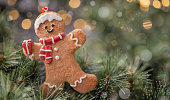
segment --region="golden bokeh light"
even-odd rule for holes
[[[15,5],[15,4],[17,0],[8,0],[8,5],[12,6]]]
[[[152,22],[149,20],[144,20],[143,23],[143,27],[148,30],[152,28]]]
[[[9,18],[10,20],[14,20],[18,19],[19,15],[19,12],[16,10],[11,10],[9,13]]]
[[[89,30],[94,30],[96,27],[96,25],[91,24],[87,22],[85,27],[84,28],[84,29]]]
[[[21,24],[22,28],[25,29],[30,29],[31,27],[32,22],[31,21],[30,19],[24,19]]]
[[[60,15],[63,19],[65,21],[65,25],[69,25],[70,24],[72,20],[72,16],[69,14],[68,14],[66,10],[61,10],[57,12],[59,15],[60,13]]]
[[[91,24],[87,22],[86,21],[86,25],[87,26],[83,27],[89,30],[94,30],[96,27],[96,21],[94,19],[91,23]]]
[[[63,14],[67,14],[67,11],[63,10],[61,10],[57,12],[58,14],[63,15]]]
[[[132,2],[134,0],[125,0],[128,2]]]
[[[123,30],[124,29],[124,25],[120,26],[120,29]]]
[[[86,27],[87,23],[85,20],[81,19],[77,19],[74,23],[73,26],[74,24],[74,28],[78,29],[82,29]]]
[[[66,13],[67,14],[62,14],[61,16],[63,19],[65,23],[65,25],[69,25],[70,24],[72,20],[72,16]]]
[[[70,0],[69,2],[69,6],[73,8],[78,8],[80,6],[81,2],[80,0]]]
[[[128,2],[135,2],[137,0],[125,0]]]
[[[160,1],[156,0],[153,1],[153,6],[156,8],[161,8],[161,4]]]
[[[139,0],[140,4],[140,9],[144,11],[148,11],[149,9],[150,4],[150,0]]]
[[[143,11],[148,11],[149,9],[149,7],[146,7],[140,6],[140,9]]]
[[[160,0],[162,1],[162,5],[165,7],[169,7],[169,0]]]
[[[150,4],[150,0],[139,0],[141,6],[145,8],[148,8]]]

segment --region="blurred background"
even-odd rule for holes
[[[90,60],[98,59],[97,58],[102,55],[106,55],[105,56],[116,53],[117,49],[128,54],[128,58],[135,60],[136,58],[141,59],[143,63],[147,63],[151,67],[153,68],[151,79],[155,80],[164,80],[165,82],[169,82],[170,76],[170,11],[169,0],[0,0],[0,42],[1,52],[3,52],[3,41],[9,40],[13,40],[16,45],[20,45],[24,39],[31,39],[36,42],[38,42],[38,38],[35,34],[34,29],[34,22],[36,18],[41,12],[41,8],[47,6],[50,11],[54,11],[59,13],[64,20],[66,25],[65,33],[67,34],[71,31],[77,28],[84,30],[87,36],[87,40],[84,46],[85,52],[87,52]]]

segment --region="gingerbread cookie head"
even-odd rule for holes
[[[65,24],[62,18],[63,17],[59,17],[61,16],[55,12],[49,12],[47,8],[46,9],[47,9],[46,12],[44,8],[43,10],[42,8],[42,13],[39,15],[35,21],[34,27],[35,29],[36,35],[40,38],[48,38],[58,35],[60,33],[64,32],[65,30]]]

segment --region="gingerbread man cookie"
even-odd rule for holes
[[[77,91],[81,93],[86,93],[94,89],[97,84],[97,80],[96,76],[92,74],[88,74],[82,71],[74,57],[74,52],[83,45],[86,40],[86,37],[84,33],[81,29],[76,29],[71,32],[67,35],[64,33],[65,29],[65,24],[62,18],[57,13],[48,11],[47,7],[42,9],[42,14],[39,15],[36,20],[34,25],[36,34],[40,39],[39,40],[40,43],[35,43],[30,40],[25,40],[22,45],[23,45],[23,51],[26,56],[35,60],[41,60],[44,62],[46,71],[46,78],[45,82],[41,85],[41,89],[45,97],[50,91],[50,94],[57,88],[62,85],[63,86],[59,88],[57,92],[58,92],[62,91],[64,87],[64,83],[67,82]]]

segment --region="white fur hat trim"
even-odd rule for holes
[[[54,19],[58,21],[62,21],[62,17],[61,17],[54,13],[44,13],[44,14],[40,16],[40,17],[36,19],[34,26],[35,26],[35,29],[38,29],[40,24],[45,22],[46,20],[51,21]]]

